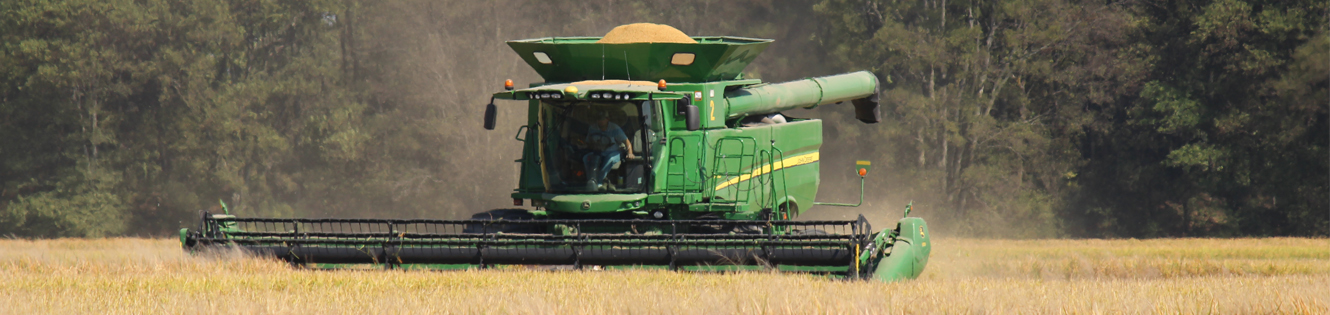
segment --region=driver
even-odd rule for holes
[[[618,124],[609,121],[609,112],[605,111],[596,114],[596,121],[588,127],[585,143],[592,152],[583,156],[583,161],[588,173],[587,190],[599,190],[612,167],[621,161],[621,148],[632,148],[630,141]],[[626,150],[628,159],[635,158],[631,150]]]

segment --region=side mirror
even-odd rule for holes
[[[700,120],[698,107],[693,105],[687,105],[683,106],[686,119],[686,129],[690,131],[700,130]]]
[[[491,100],[491,103],[486,105],[484,116],[484,120],[483,125],[486,130],[494,130],[495,128],[497,112],[497,108]]]
[[[700,124],[699,111],[697,107],[691,104],[693,99],[686,97],[676,101],[676,115],[684,117],[685,121],[686,129],[690,131],[700,130]]]

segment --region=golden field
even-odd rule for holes
[[[322,271],[293,269],[282,263],[233,255],[226,257],[195,257],[183,254],[175,239],[121,239],[0,240],[0,306],[0,312],[54,314],[79,313],[308,313],[657,314],[719,314],[744,313],[811,314],[1059,313],[1086,314],[1152,313],[1211,314],[1257,313],[1330,314],[1330,240],[1290,238],[1118,240],[1011,240],[935,239],[932,260],[920,280],[898,283],[829,280],[806,275],[753,272],[731,273],[678,273],[663,271],[538,271],[517,269],[449,272],[411,271]]]

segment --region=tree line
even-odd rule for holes
[[[201,210],[221,212],[220,201],[245,216],[454,218],[505,205],[515,181],[518,144],[507,132],[482,132],[478,126],[484,98],[509,77],[523,85],[540,79],[503,45],[504,40],[552,36],[599,36],[616,25],[635,22],[667,23],[691,34],[773,38],[777,40],[747,71],[746,76],[776,81],[865,69],[880,76],[885,122],[873,125],[851,123],[850,110],[832,106],[789,114],[825,118],[824,185],[852,180],[836,170],[840,162],[871,158],[878,167],[869,182],[871,208],[854,210],[876,218],[892,217],[909,200],[938,230],[959,235],[1015,237],[1141,237],[1270,235],[1327,235],[1330,231],[1330,36],[1325,1],[820,0],[816,1],[501,1],[17,0],[0,5],[0,234],[25,237],[164,235],[195,222]],[[516,129],[523,108],[502,105],[500,128]],[[823,198],[847,197],[850,191],[823,187]]]

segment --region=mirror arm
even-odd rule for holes
[[[857,207],[863,204],[864,196],[864,176],[861,176],[859,203],[855,204],[842,203],[820,202],[814,202],[813,205],[837,206],[846,207]]]

